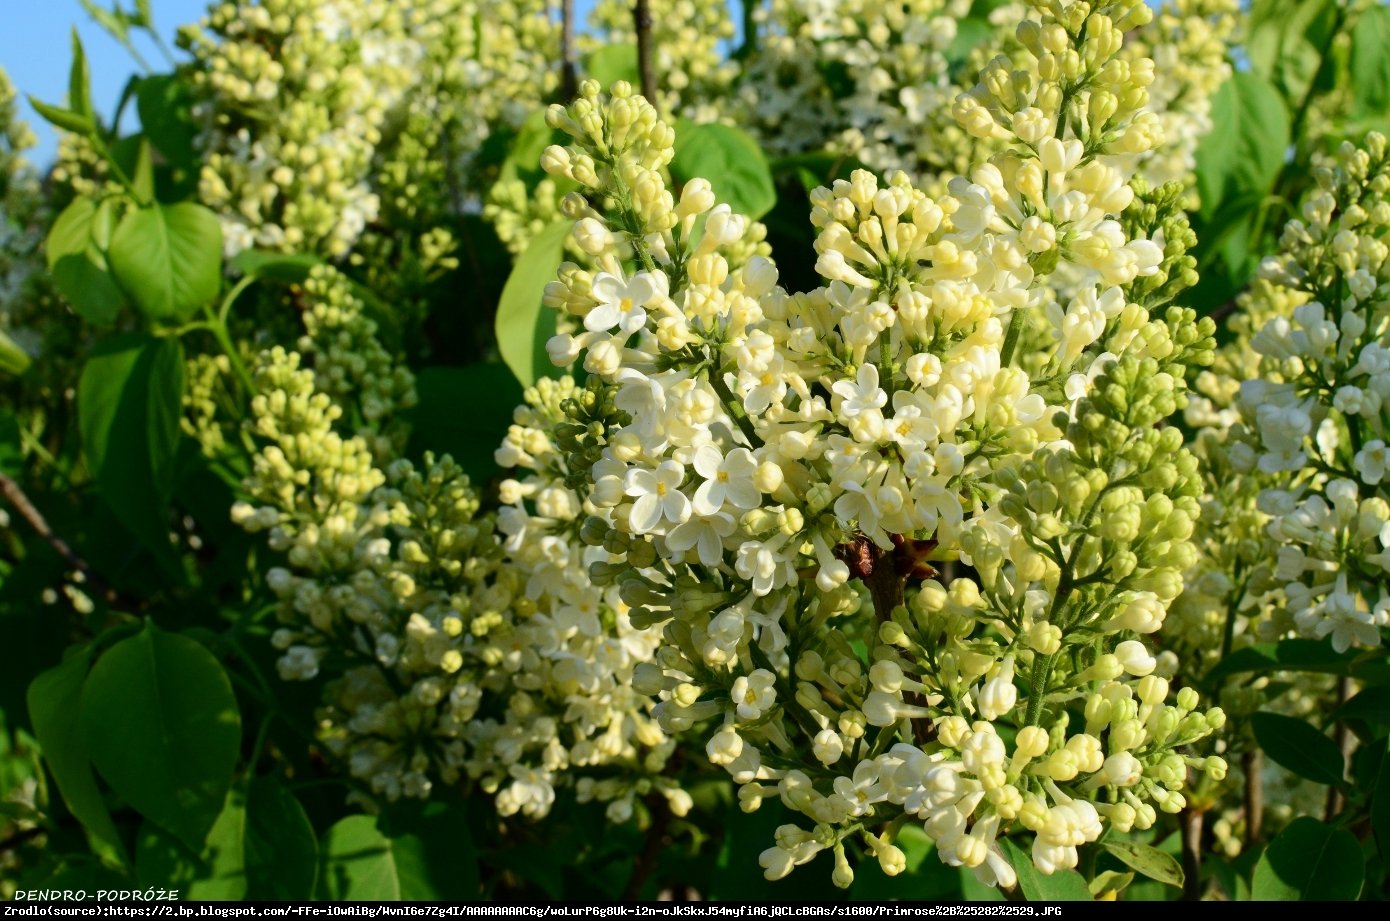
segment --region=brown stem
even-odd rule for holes
[[[1341,812],[1345,805],[1345,796],[1340,786],[1330,786],[1328,792],[1325,810],[1325,820],[1330,822]],[[1334,739],[1338,752],[1342,755],[1343,765],[1350,752],[1352,740],[1346,721],[1338,720],[1335,725]],[[1352,681],[1348,676],[1343,676],[1338,680],[1337,691],[1338,705],[1339,707],[1351,698],[1353,690]]]
[[[647,797],[647,805],[651,815],[651,822],[645,836],[643,849],[637,860],[622,897],[622,901],[636,901],[641,895],[642,889],[654,870],[661,853],[665,836],[672,815],[665,797],[658,793],[653,793]]]
[[[18,483],[6,474],[0,473],[0,493],[45,541],[74,569],[81,573],[90,587],[96,591],[109,603],[116,603],[117,595],[68,544],[53,531],[42,514],[33,504]]]
[[[641,94],[654,106],[658,106],[651,43],[652,22],[648,0],[634,0],[633,14],[636,37]]]
[[[865,538],[861,538],[870,553],[871,569],[863,579],[869,590],[874,608],[876,623],[881,624],[890,620],[895,609],[904,604],[904,577],[899,570],[897,550],[884,551]],[[922,746],[932,742],[934,734],[933,727],[929,719],[915,718],[910,721],[914,739]],[[926,700],[921,694],[914,692],[904,692],[904,702],[913,706],[926,706]]]
[[[36,826],[19,832],[0,842],[0,854],[16,849],[27,842],[44,834],[46,829],[40,826]]]
[[[1189,901],[1199,900],[1201,896],[1201,847],[1204,819],[1204,813],[1192,808],[1183,809],[1180,817],[1184,882],[1182,899]]]
[[[575,59],[574,36],[574,0],[561,0],[562,29],[561,36],[561,94],[565,103],[571,102],[577,94],[577,72]]]
[[[876,621],[881,624],[890,620],[893,610],[904,603],[904,586],[903,579],[897,572],[895,556],[892,551],[885,551],[870,543],[870,551],[872,555],[872,570],[865,579],[874,607]]]
[[[1261,750],[1256,749],[1246,753],[1243,760],[1243,769],[1245,773],[1244,794],[1244,806],[1246,823],[1245,842],[1247,847],[1254,846],[1260,839],[1262,828],[1263,802],[1263,787],[1262,778],[1263,758]]]

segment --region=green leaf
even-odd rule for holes
[[[313,897],[318,868],[318,843],[309,819],[298,799],[274,777],[267,776],[255,779],[248,790],[245,852],[248,898],[280,900],[306,900]]]
[[[1257,712],[1251,716],[1251,724],[1257,742],[1271,759],[1297,775],[1324,785],[1339,786],[1344,784],[1344,757],[1333,741],[1303,720],[1269,712]]]
[[[1062,870],[1049,875],[1042,874],[1036,867],[1028,853],[1010,839],[1001,839],[1000,843],[1006,856],[1017,874],[1019,887],[1028,901],[1094,901],[1084,878],[1074,870]]]
[[[29,103],[37,113],[52,125],[75,134],[88,135],[95,133],[95,121],[89,117],[84,117],[78,113],[56,106],[44,103],[32,96],[28,96]]]
[[[124,217],[113,234],[108,257],[116,278],[145,316],[151,320],[176,323],[184,321],[201,306],[211,301],[218,295],[221,280],[222,238],[220,225],[215,214],[201,205],[185,202],[172,205],[157,204],[133,210]]]
[[[1252,887],[1252,898],[1259,901],[1324,900],[1355,900],[1360,894],[1364,878],[1364,861],[1356,837],[1346,830],[1334,828],[1305,815],[1292,821],[1268,847],[1255,868]]]
[[[143,631],[114,645],[95,663],[82,694],[80,720],[91,757],[99,773],[133,808],[174,835],[191,850],[198,851],[224,806],[241,744],[240,716],[230,682],[217,659],[201,643],[147,623]]]
[[[1382,857],[1390,855],[1390,740],[1381,740],[1379,744],[1386,749],[1382,756],[1374,788],[1370,792],[1371,799],[1370,818],[1372,829]]]
[[[189,169],[196,164],[195,140],[199,129],[191,114],[194,97],[189,84],[172,74],[160,74],[141,78],[136,95],[137,108],[143,133],[170,163]]]
[[[93,774],[85,738],[74,716],[79,710],[83,686],[92,660],[91,648],[84,646],[78,648],[59,665],[38,675],[28,689],[27,700],[30,719],[45,759],[69,810],[91,834],[114,850],[124,860],[124,848]]]
[[[545,286],[555,278],[564,257],[564,242],[572,227],[572,221],[553,222],[541,231],[517,261],[504,287],[498,307],[495,327],[499,349],[503,360],[523,386],[530,386],[541,376],[553,376],[556,372],[546,351],[546,344],[555,331],[555,312],[543,307],[542,301]]]
[[[23,374],[31,364],[30,356],[21,348],[4,332],[0,330],[0,373],[8,374],[17,376]]]
[[[1100,873],[1089,882],[1088,889],[1097,900],[1113,899],[1128,886],[1132,883],[1135,877],[1135,872],[1122,872],[1107,870]]]
[[[1252,4],[1246,26],[1245,50],[1254,72],[1274,85],[1293,106],[1300,105],[1310,89],[1322,63],[1323,49],[1327,48],[1338,20],[1335,0],[1301,0],[1291,3],[1287,0],[1261,0]]]
[[[103,497],[123,523],[156,554],[168,555],[167,509],[174,482],[174,463],[179,440],[184,368],[183,348],[177,339],[131,334],[100,342],[85,366],[78,386],[78,417],[84,457]]]
[[[1151,846],[1135,842],[1111,839],[1102,842],[1102,846],[1124,864],[1147,877],[1179,889],[1184,886],[1184,872],[1179,862],[1172,856]]]
[[[239,790],[231,790],[201,846],[195,850],[188,847],[172,834],[153,821],[146,822],[141,828],[136,841],[136,863],[137,879],[146,886],[165,886],[179,889],[183,898],[201,900],[240,900],[248,898],[244,854],[246,815],[244,797]]]
[[[77,30],[74,25],[71,29],[71,39],[72,59],[69,75],[69,93],[68,104],[72,112],[81,118],[94,122],[94,111],[91,98],[90,79],[87,59]]]
[[[964,64],[973,50],[996,37],[997,31],[986,18],[971,16],[958,21],[956,34],[950,45],[945,50],[946,59],[954,68]]]
[[[461,802],[398,802],[383,814],[382,825],[388,834],[402,899],[411,900],[444,900],[453,901],[476,900],[481,897],[481,884],[477,861],[464,806]]]
[[[122,140],[130,142],[129,165],[122,159],[122,167],[128,170],[131,181],[132,189],[136,197],[142,201],[152,202],[155,198],[155,177],[150,143],[147,138],[136,135]],[[121,151],[112,151],[120,159]]]
[[[671,174],[682,184],[700,176],[708,180],[718,201],[729,205],[734,212],[756,219],[770,211],[776,203],[776,191],[767,159],[756,142],[740,129],[721,124],[696,125],[683,119],[677,126],[674,158],[670,165]]]
[[[339,821],[326,832],[320,846],[319,897],[335,900],[378,901],[400,900],[402,896],[390,840],[378,830],[376,818],[355,814]]]
[[[278,780],[270,776],[257,778],[246,791],[239,786],[229,791],[224,805],[197,854],[152,821],[144,824],[137,839],[137,875],[142,885],[178,887],[185,898],[201,900],[303,900],[311,898],[317,869],[317,841],[303,808]]]
[[[584,71],[587,76],[597,81],[606,90],[620,80],[626,81],[636,87],[640,82],[637,48],[633,43],[606,44],[591,53],[584,62]]]
[[[1343,653],[1335,652],[1328,640],[1287,639],[1276,643],[1258,644],[1235,651],[1210,671],[1207,680],[1211,682],[1239,673],[1266,673],[1276,671],[1301,671],[1344,675],[1385,683],[1389,675],[1383,661],[1360,661],[1360,654],[1354,650]]]
[[[1350,65],[1352,112],[1357,116],[1382,115],[1390,108],[1390,14],[1390,7],[1376,5],[1361,14],[1351,34]]]
[[[1359,720],[1382,726],[1390,725],[1390,687],[1382,686],[1372,686],[1364,689],[1342,704],[1327,720],[1329,724],[1344,720]]]
[[[125,46],[129,47],[129,39],[128,30],[131,22],[117,4],[114,10],[109,10],[96,4],[93,0],[80,0],[81,4],[91,17],[119,42]]]
[[[540,166],[541,155],[550,144],[562,142],[561,132],[551,128],[546,122],[546,111],[542,109],[531,113],[523,123],[512,142],[500,170],[500,178],[505,179],[520,179],[530,190],[545,175]]]
[[[105,325],[113,322],[124,302],[124,295],[109,271],[106,258],[101,250],[103,243],[110,241],[111,206],[98,207],[91,199],[79,197],[60,213],[49,232],[46,242],[46,254],[49,268],[59,291],[78,314],[94,324]]]
[[[1262,199],[1271,187],[1283,166],[1290,143],[1289,115],[1279,95],[1267,81],[1250,72],[1237,72],[1212,96],[1212,121],[1220,128],[1209,133],[1199,145],[1196,154],[1198,189],[1201,200],[1201,214],[1209,220],[1224,202],[1247,195]]]
[[[409,453],[417,457],[429,450],[438,455],[449,454],[475,483],[485,482],[500,471],[493,457],[513,420],[513,409],[522,402],[523,390],[510,370],[502,363],[490,362],[460,367],[434,367],[424,369],[416,375],[417,404],[407,413],[412,426]],[[471,407],[467,414],[459,413],[459,406]]]
[[[322,264],[322,259],[316,255],[307,253],[284,253],[256,250],[243,250],[229,262],[229,266],[241,274],[286,284],[301,284],[306,280],[312,269]]]

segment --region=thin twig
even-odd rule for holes
[[[1204,813],[1196,809],[1189,808],[1183,810],[1180,817],[1184,882],[1182,899],[1186,901],[1198,901],[1201,896],[1201,848],[1204,819]]]
[[[53,531],[40,511],[36,508],[16,481],[4,473],[0,473],[0,493],[45,541],[74,569],[82,574],[87,584],[104,598],[108,603],[115,604],[119,600],[116,592],[92,570],[91,566],[81,557],[59,536]]]
[[[1259,841],[1262,830],[1263,800],[1263,788],[1262,775],[1263,763],[1262,752],[1256,748],[1246,753],[1243,760],[1243,769],[1245,774],[1244,793],[1244,804],[1246,825],[1245,840],[1247,847],[1253,846]]]
[[[648,0],[634,0],[633,14],[636,37],[641,94],[654,106],[658,106],[651,43],[652,20]]]
[[[562,30],[561,35],[561,93],[565,104],[573,101],[577,94],[577,72],[575,58],[574,35],[574,0],[561,0]]]
[[[652,793],[647,799],[647,805],[651,815],[651,823],[647,830],[642,851],[637,860],[622,897],[622,901],[633,901],[639,899],[643,888],[654,871],[663,848],[663,842],[672,815],[664,796],[658,793]]]
[[[1331,822],[1345,807],[1345,796],[1340,786],[1334,785],[1329,787],[1325,810],[1325,821]],[[1351,747],[1352,740],[1348,726],[1344,720],[1338,720],[1335,725],[1334,740],[1338,751],[1341,755],[1344,764]],[[1353,689],[1351,677],[1343,676],[1338,681],[1337,689],[1338,707],[1346,703],[1352,695]]]
[[[20,831],[0,842],[0,854],[16,849],[27,842],[44,834],[47,830],[41,826],[37,826]]]

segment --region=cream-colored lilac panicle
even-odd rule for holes
[[[993,60],[954,108],[963,128],[999,147],[933,199],[900,172],[882,182],[864,170],[810,195],[820,288],[790,294],[756,246],[758,227],[719,204],[701,179],[673,192],[659,170],[671,159],[671,129],[623,83],[607,97],[592,83],[549,120],[573,140],[545,151],[544,168],[581,186],[563,203],[593,269],[564,265],[544,298],[583,327],[548,344],[557,364],[582,363],[598,410],[571,404],[570,481],[586,488],[593,509],[578,536],[611,556],[589,564],[594,584],[615,587],[634,627],[662,630],[654,664],[639,673],[663,730],[706,738],[706,756],[731,774],[747,811],[774,795],[809,825],[783,827],[761,863],[773,880],[829,850],[838,886],[854,878],[846,848],[867,850],[889,874],[904,866],[891,832],[903,822],[920,822],[942,860],[1005,886],[1017,878],[996,840],[1017,833],[1044,874],[1077,865],[1079,848],[1112,827],[1121,834],[1183,809],[1190,771],[1224,776],[1225,763],[1195,747],[1225,720],[1187,688],[1173,698],[1153,643],[1196,555],[1191,542],[1202,483],[1177,429],[1158,425],[1185,404],[1188,369],[1210,361],[1212,324],[1167,303],[1193,276],[1180,184],[1154,189],[1134,176],[1138,156],[1161,142],[1161,127],[1147,106],[1152,63],[1123,57],[1125,31],[1148,23],[1152,11],[1132,0],[1105,5],[1039,3],[1018,29],[1023,55]]]
[[[876,170],[905,170],[919,182],[941,173],[954,174],[967,168],[974,141],[950,119],[950,103],[959,88],[954,84],[947,52],[957,35],[957,22],[970,11],[966,0],[915,0],[902,4],[859,2],[827,4],[802,0],[777,0],[759,11],[759,43],[745,62],[739,89],[742,118],[770,151],[789,155],[824,149],[858,158]]]
[[[327,750],[377,798],[427,797],[436,785],[472,783],[494,797],[499,814],[543,818],[564,789],[580,801],[601,800],[615,822],[633,816],[635,801],[658,792],[678,815],[690,809],[690,797],[663,770],[676,745],[651,714],[653,702],[636,687],[635,671],[654,654],[659,635],[632,626],[616,589],[597,587],[588,578],[587,565],[609,557],[579,542],[577,531],[590,507],[565,483],[565,457],[550,439],[567,437],[562,405],[585,396],[570,383],[543,382],[529,392],[498,459],[519,476],[502,484],[505,506],[497,516],[481,514],[477,493],[452,459],[427,457],[421,467],[401,459],[401,412],[414,402],[413,377],[385,347],[342,274],[321,266],[304,284],[304,332],[294,353],[276,347],[253,357],[255,392],[245,433],[258,448],[234,520],[260,534],[281,560],[265,576],[282,626],[273,635],[284,680],[326,680],[318,732]],[[213,360],[193,380],[193,431],[209,438],[198,424],[225,363]]]
[[[201,24],[183,29],[179,41],[195,58],[189,70],[198,102],[195,113],[203,128],[198,142],[204,158],[198,194],[222,216],[228,254],[253,247],[345,258],[381,221],[420,238],[409,246],[431,267],[443,267],[452,244],[439,239],[444,218],[481,190],[470,187],[469,169],[474,155],[495,125],[517,125],[555,83],[553,63],[558,31],[541,0],[329,0],[240,0],[215,4]],[[400,260],[405,242],[371,241],[376,261]]]
[[[1386,573],[1390,570],[1390,511],[1384,405],[1390,393],[1390,351],[1386,347],[1386,320],[1380,307],[1390,280],[1390,172],[1384,136],[1372,133],[1360,148],[1349,143],[1314,168],[1315,185],[1281,235],[1279,253],[1266,258],[1242,306],[1261,324],[1240,344],[1248,378],[1226,378],[1226,387],[1237,387],[1238,435],[1226,450],[1226,460],[1247,485],[1241,499],[1252,502],[1263,533],[1248,535],[1274,563],[1253,599],[1246,629],[1266,641],[1292,634],[1329,639],[1335,650],[1379,645],[1390,618]]]

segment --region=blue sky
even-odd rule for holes
[[[62,103],[65,98],[70,57],[70,30],[75,24],[88,56],[95,104],[104,114],[113,111],[128,77],[140,69],[129,53],[90,18],[78,0],[0,0],[0,66],[6,69],[20,93],[23,115],[39,137],[39,147],[29,154],[34,163],[47,166],[56,152],[56,137],[52,129],[33,113],[24,97],[29,94],[45,102]],[[178,26],[201,18],[210,0],[151,0],[156,29],[171,48]],[[145,36],[132,37],[138,51],[155,71],[168,70],[168,64],[151,41]],[[576,7],[582,22],[594,0],[578,0]],[[120,6],[134,8],[133,0],[120,0]],[[110,8],[114,0],[97,0],[98,4]]]
[[[70,58],[70,30],[75,24],[89,59],[94,101],[102,112],[112,112],[129,75],[140,70],[133,57],[88,16],[78,0],[0,0],[0,65],[7,70],[22,99],[29,94],[45,102],[62,103],[65,99]],[[200,19],[208,0],[152,0],[154,20],[160,34],[171,47],[178,25]],[[29,154],[35,163],[46,165],[57,150],[55,133],[22,102],[24,116],[39,137],[40,146]],[[157,72],[169,67],[151,41],[142,35],[132,39],[138,51]],[[133,8],[133,2],[125,0],[124,7]],[[108,7],[112,0],[97,0]]]

